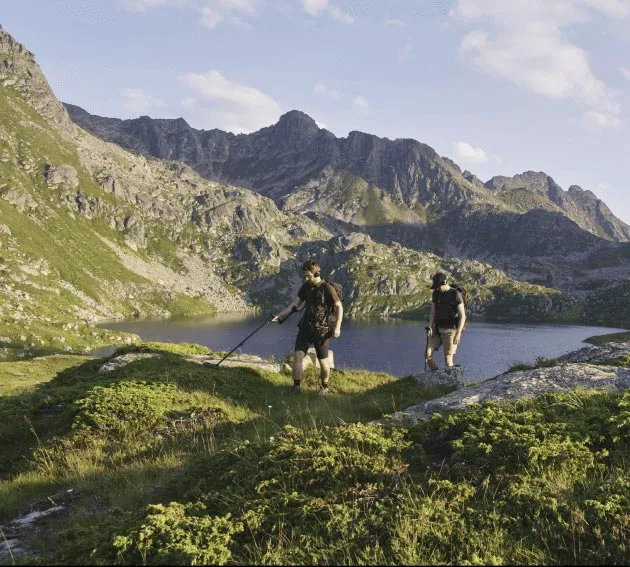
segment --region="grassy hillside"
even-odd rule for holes
[[[109,373],[97,373],[105,360],[68,356],[0,364],[1,382],[9,385],[0,399],[1,448],[0,519],[1,524],[29,511],[62,506],[64,512],[39,520],[37,533],[12,525],[4,536],[17,539],[32,552],[18,559],[20,563],[91,564],[562,564],[626,563],[630,530],[628,415],[630,396],[576,392],[507,404],[478,406],[413,427],[388,427],[368,423],[389,412],[447,392],[422,390],[412,378],[395,379],[387,375],[361,372],[334,372],[330,398],[316,395],[316,376],[308,374],[302,396],[289,395],[290,377],[253,369],[203,367],[185,358],[188,353],[201,353],[205,347],[154,345],[141,350],[160,357],[146,358]]]
[[[151,281],[127,269],[111,248],[104,243],[104,238],[126,249],[130,255],[147,258],[125,246],[126,231],[114,230],[107,219],[131,217],[134,212],[133,207],[102,191],[80,161],[74,148],[12,89],[0,86],[0,313],[0,342],[8,351],[39,352],[45,349],[78,349],[122,340],[121,334],[92,328],[90,323],[107,317],[171,313],[213,313],[214,307],[201,300],[163,291]],[[77,171],[77,187],[46,182],[46,170],[59,165],[69,165]],[[95,210],[95,214],[78,214],[82,204]]]

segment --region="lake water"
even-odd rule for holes
[[[618,328],[549,324],[492,323],[469,321],[469,328],[464,332],[454,363],[463,365],[467,381],[490,377],[500,374],[516,363],[533,364],[537,357],[553,358],[585,346],[584,339],[591,336],[623,331]],[[424,352],[426,337],[423,321],[396,320],[377,320],[363,321],[346,319],[343,324],[341,337],[331,342],[336,367],[342,369],[365,369],[385,372],[400,377],[424,370]],[[231,314],[220,314],[211,318],[195,318],[148,321],[111,322],[100,326],[137,334],[146,341],[199,343],[217,351],[229,351],[264,321],[264,317],[255,317]],[[281,325],[270,323],[264,326],[236,351],[280,359],[293,350],[297,329],[298,316],[294,315]],[[442,349],[434,356],[440,367],[444,366]],[[110,355],[113,348],[95,350],[96,355]]]

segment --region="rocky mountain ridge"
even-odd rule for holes
[[[290,111],[283,115],[276,124],[247,135],[236,135],[218,130],[195,130],[183,120],[154,120],[147,116],[129,120],[110,119],[92,115],[77,106],[65,104],[74,122],[97,135],[137,153],[185,162],[206,178],[246,187],[272,198],[279,205],[295,211],[315,210],[341,220],[358,224],[377,224],[381,221],[424,222],[443,216],[456,206],[462,206],[472,212],[479,206],[491,206],[498,212],[525,213],[541,207],[570,219],[584,230],[604,239],[619,241],[630,241],[630,227],[615,217],[608,207],[591,192],[574,185],[565,192],[547,173],[530,171],[511,177],[496,176],[484,184],[449,159],[441,157],[430,146],[411,139],[391,140],[356,131],[350,132],[346,138],[338,138],[327,130],[319,128],[313,119],[299,111]],[[334,195],[348,206],[357,195],[356,179],[365,186],[361,193],[371,190],[376,194],[376,201],[385,199],[401,209],[400,217],[359,219],[342,213],[322,196]]]

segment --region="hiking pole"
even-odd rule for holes
[[[238,344],[219,361],[214,367],[217,367],[226,359],[238,348],[241,346],[252,336],[268,323],[270,322],[274,315],[270,315],[252,332],[242,341]]]

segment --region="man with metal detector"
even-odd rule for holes
[[[300,393],[303,360],[311,343],[314,347],[320,365],[321,395],[327,396],[330,371],[328,359],[330,338],[339,338],[341,331],[341,324],[343,316],[343,308],[341,300],[333,284],[328,282],[320,277],[320,265],[315,261],[306,261],[302,267],[305,280],[292,304],[272,318],[272,322],[281,323],[293,313],[299,310],[301,306],[305,304],[304,313],[298,325],[299,329],[295,344],[293,368],[292,372],[294,385],[292,391],[296,393]]]
[[[466,320],[464,300],[461,292],[449,285],[445,273],[437,273],[432,276],[432,299],[427,330],[427,343],[425,349],[425,361],[433,372],[439,367],[433,359],[433,352],[443,345],[444,358],[446,367],[453,367],[453,358],[456,352]]]

